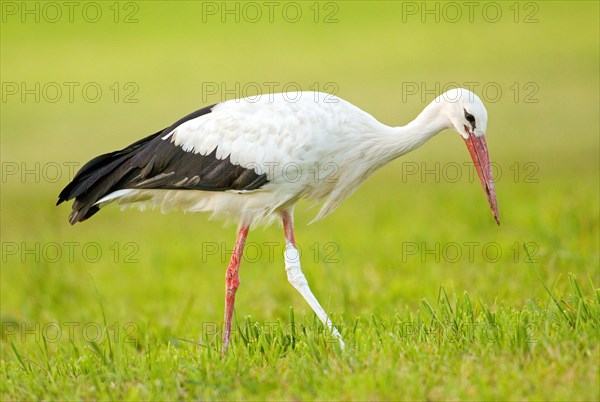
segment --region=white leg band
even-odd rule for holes
[[[345,346],[340,333],[333,325],[326,313],[317,300],[310,289],[305,276],[302,271],[298,251],[291,243],[287,243],[284,254],[285,266],[288,279],[291,284],[296,288],[319,318],[331,331],[334,336],[338,339],[342,348]]]

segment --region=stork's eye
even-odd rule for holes
[[[475,117],[471,114],[466,111],[466,109],[463,109],[464,113],[464,115],[466,119],[471,125],[474,130],[476,126],[475,123]]]
[[[468,122],[473,123],[475,122],[475,120],[474,116],[466,111],[466,109],[464,109],[463,108],[465,117]]]

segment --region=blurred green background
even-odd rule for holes
[[[89,221],[71,227],[67,221],[69,206],[54,207],[59,192],[72,176],[69,166],[82,164],[98,154],[115,150],[166,126],[191,111],[225,99],[296,88],[329,91],[353,103],[390,125],[404,125],[438,94],[457,83],[478,93],[489,110],[488,145],[497,170],[497,191],[502,225],[495,226],[478,182],[469,179],[468,154],[457,135],[445,131],[420,149],[382,168],[326,220],[306,226],[318,210],[302,202],[297,209],[297,240],[304,249],[303,267],[316,295],[330,312],[349,315],[389,314],[416,306],[422,298],[436,299],[440,284],[456,294],[467,291],[485,302],[519,306],[545,295],[519,246],[527,241],[544,278],[551,282],[571,271],[598,286],[599,142],[599,2],[474,2],[474,9],[462,3],[385,2],[331,2],[275,3],[273,10],[263,3],[179,2],[78,3],[72,12],[60,2],[58,12],[40,3],[3,2],[1,36],[1,142],[2,176],[1,211],[2,263],[0,290],[2,320],[19,322],[99,320],[96,286],[111,322],[148,322],[190,339],[198,335],[204,322],[219,322],[222,316],[224,272],[235,235],[233,227],[195,215],[105,208]],[[286,279],[281,254],[283,236],[278,226],[252,231],[248,242],[255,242],[260,255],[243,262],[235,314],[261,321],[287,320],[290,305],[302,314],[311,312]],[[267,242],[276,242],[274,256],[269,256]]]

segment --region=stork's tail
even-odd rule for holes
[[[74,198],[75,199],[69,219],[71,224],[83,221],[95,214],[101,208],[96,202],[111,192],[121,189],[121,185],[134,166],[128,162],[138,149],[161,134],[163,130],[158,132],[132,144],[121,150],[101,155],[91,160],[80,169],[69,184],[62,190],[58,197],[57,205]]]

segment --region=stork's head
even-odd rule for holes
[[[449,120],[451,125],[462,137],[468,149],[478,174],[489,204],[495,219],[499,225],[499,219],[497,203],[490,162],[486,142],[485,136],[487,125],[487,111],[479,97],[470,91],[460,88],[450,90],[439,96],[436,100],[444,105],[443,110]]]
[[[452,124],[453,128],[467,141],[472,134],[476,137],[481,137],[485,135],[487,124],[487,111],[480,98],[472,92],[461,88],[457,88],[448,91],[438,97],[438,101],[442,102],[446,104],[445,111]]]

